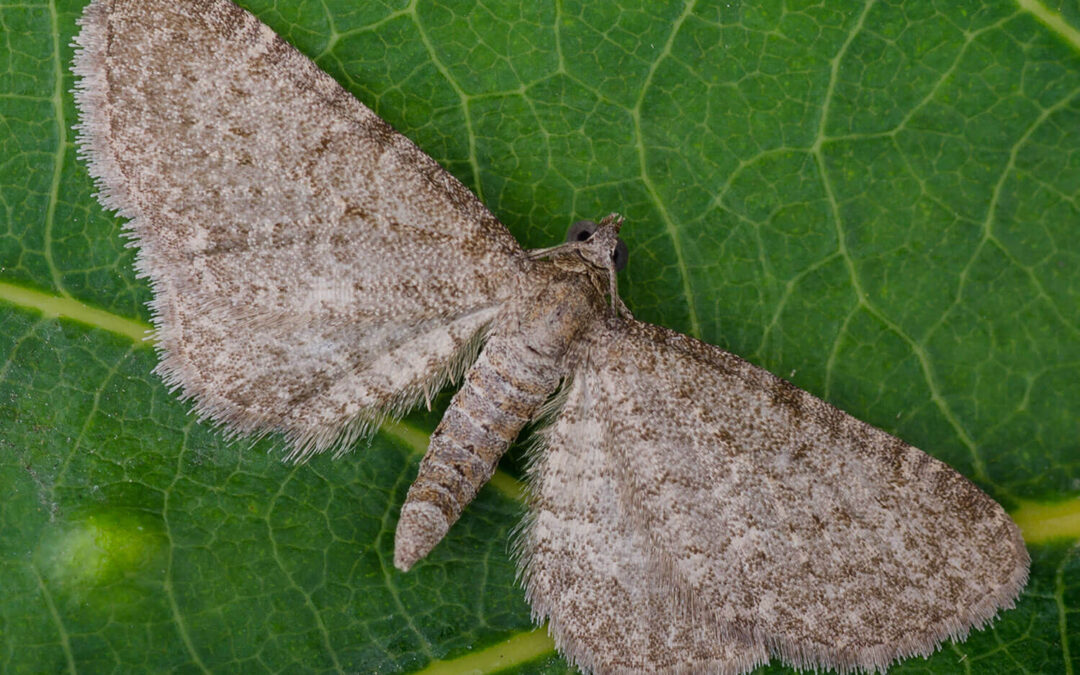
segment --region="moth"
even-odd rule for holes
[[[226,0],[92,0],[81,19],[75,61],[81,149],[105,206],[127,218],[139,273],[151,280],[160,375],[205,417],[236,435],[278,433],[296,458],[345,450],[389,416],[400,415],[453,381],[463,381],[430,442],[396,524],[394,563],[406,571],[435,547],[493,472],[500,457],[527,422],[546,419],[529,473],[528,512],[516,546],[526,596],[564,655],[583,670],[597,672],[744,672],[774,658],[799,669],[882,670],[899,658],[932,652],[945,638],[961,639],[1013,604],[1027,580],[1029,559],[1018,529],[998,504],[945,464],[721,349],[633,318],[617,293],[616,270],[627,258],[617,215],[576,224],[564,244],[527,252],[472,193],[255,17]]]

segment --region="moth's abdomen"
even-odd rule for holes
[[[434,434],[402,509],[395,540],[395,566],[405,571],[437,544],[493,473],[500,458],[525,424],[532,418],[558,385],[559,374],[552,359],[506,339],[493,338],[469,372]]]
[[[502,316],[431,439],[430,444],[402,509],[395,537],[395,566],[405,571],[434,547],[493,473],[502,454],[558,386],[566,368],[565,357],[581,331],[603,309],[603,298],[595,289],[595,284],[582,274],[568,274],[551,266],[536,270],[538,275],[546,275],[548,283],[536,285],[529,296],[515,298]]]

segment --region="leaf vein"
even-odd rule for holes
[[[684,251],[678,229],[648,172],[645,143],[641,121],[641,112],[645,97],[652,85],[652,81],[659,66],[671,53],[673,43],[685,21],[692,13],[696,5],[696,0],[691,0],[684,5],[683,11],[675,21],[664,45],[652,63],[631,113],[634,126],[635,140],[642,182],[651,200],[658,210],[672,244],[675,255],[675,262],[682,278],[682,291],[686,298],[690,325],[690,333],[695,337],[702,337],[701,327]]]

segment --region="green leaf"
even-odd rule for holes
[[[1080,20],[1076,5],[1014,2],[632,2],[276,2],[253,0],[243,3],[476,191],[525,246],[550,246],[574,219],[621,211],[632,258],[620,286],[635,315],[728,348],[950,463],[1007,506],[1024,528],[1033,556],[1032,580],[1018,607],[962,644],[905,663],[893,672],[1080,672]],[[393,426],[342,459],[287,466],[271,443],[230,442],[194,419],[151,372],[155,354],[138,336],[146,326],[148,287],[134,275],[119,221],[96,203],[85,167],[75,157],[69,45],[83,2],[0,2],[0,494],[0,669],[13,672],[186,671],[490,672],[504,666],[531,673],[568,671],[542,632],[534,632],[506,545],[522,509],[506,474],[485,490],[431,556],[406,575],[392,568],[392,535],[399,508],[437,412]],[[519,450],[503,466],[516,476]]]

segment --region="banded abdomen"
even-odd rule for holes
[[[431,438],[430,443],[401,511],[395,538],[395,566],[405,571],[432,549],[492,475],[503,453],[556,389],[566,369],[565,357],[579,331],[598,315],[595,305],[603,299],[583,275],[568,274],[550,267],[550,282],[526,298],[515,298],[499,316],[484,347]]]

